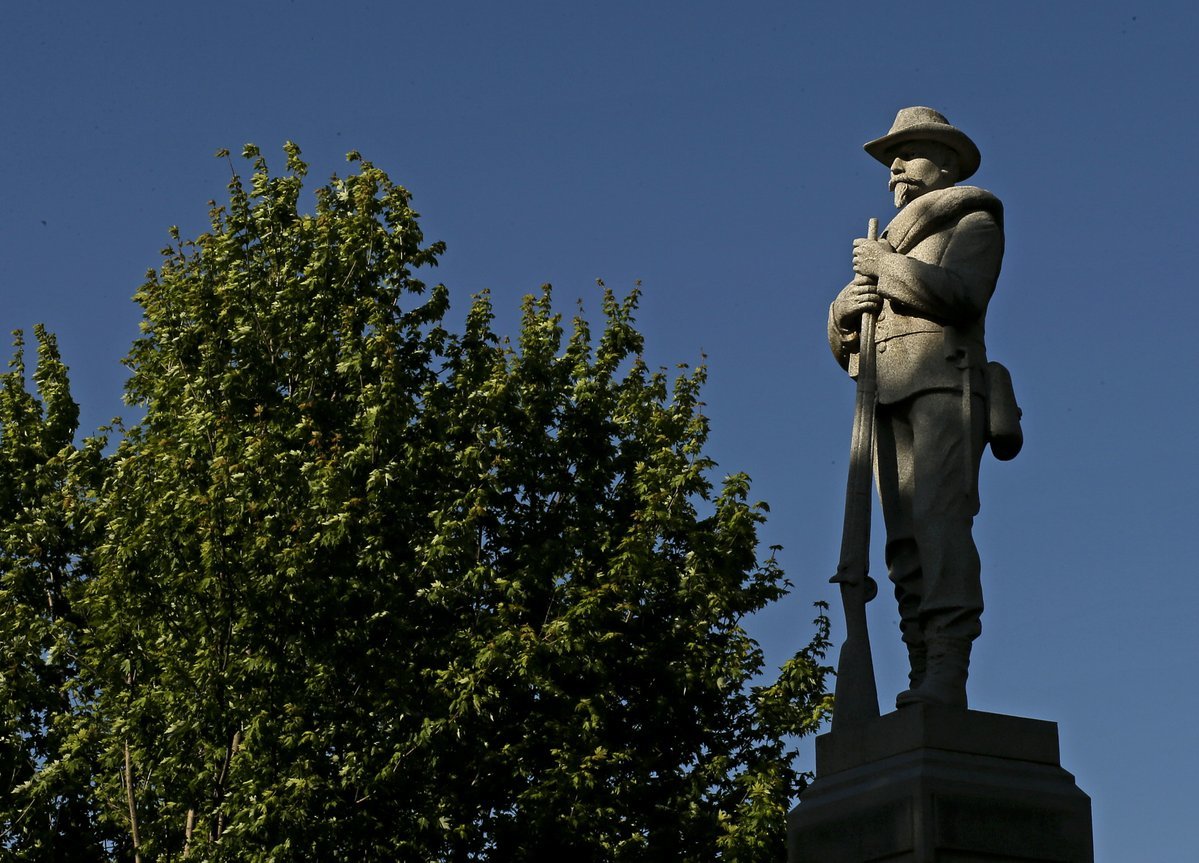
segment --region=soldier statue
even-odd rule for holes
[[[1005,369],[988,361],[984,339],[984,318],[999,275],[1004,249],[1003,210],[999,199],[981,188],[959,184],[977,171],[981,154],[970,138],[929,107],[900,109],[889,133],[864,145],[865,151],[890,169],[889,186],[899,212],[880,237],[853,241],[853,281],[840,292],[831,306],[827,333],[834,356],[852,374],[857,374],[863,313],[875,315],[873,347],[877,394],[874,416],[874,470],[886,526],[885,559],[898,603],[900,626],[910,663],[909,688],[898,695],[897,706],[924,702],[966,708],[966,683],[971,645],[981,632],[982,597],[979,556],[972,537],[973,519],[979,509],[977,482],[981,456],[988,440],[998,458],[1011,458],[1019,447],[1018,414],[1013,431],[1011,414],[1016,410]]]

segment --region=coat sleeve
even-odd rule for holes
[[[975,211],[964,216],[954,227],[938,263],[930,263],[908,255],[887,255],[882,262],[879,281],[880,293],[891,300],[911,308],[919,315],[953,325],[968,325],[984,314],[999,275],[1003,252],[1003,233],[994,216],[984,211]]]
[[[839,328],[834,318],[832,305],[830,305],[828,321],[828,337],[830,348],[835,358],[844,369],[854,371],[850,368],[851,356],[859,350],[860,333],[856,332],[845,332]]]

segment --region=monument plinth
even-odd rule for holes
[[[1093,863],[1090,799],[1061,766],[1056,723],[929,704],[913,704],[888,714],[820,736],[816,743],[816,778],[788,817],[788,863],[992,863],[1026,861],[1046,863]]]

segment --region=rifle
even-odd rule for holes
[[[877,584],[869,575],[869,560],[874,422],[877,386],[876,379],[875,312],[866,312],[861,316],[856,397],[841,549],[837,573],[829,581],[839,584],[846,623],[846,638],[839,653],[832,731],[879,716],[878,699],[868,633],[865,605],[877,595]],[[868,239],[877,240],[878,220],[869,219]]]

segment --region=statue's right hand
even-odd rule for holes
[[[855,332],[859,329],[861,315],[866,312],[877,313],[881,307],[882,299],[875,280],[864,276],[858,276],[848,285],[840,291],[833,304],[833,318],[839,328],[845,332]]]

